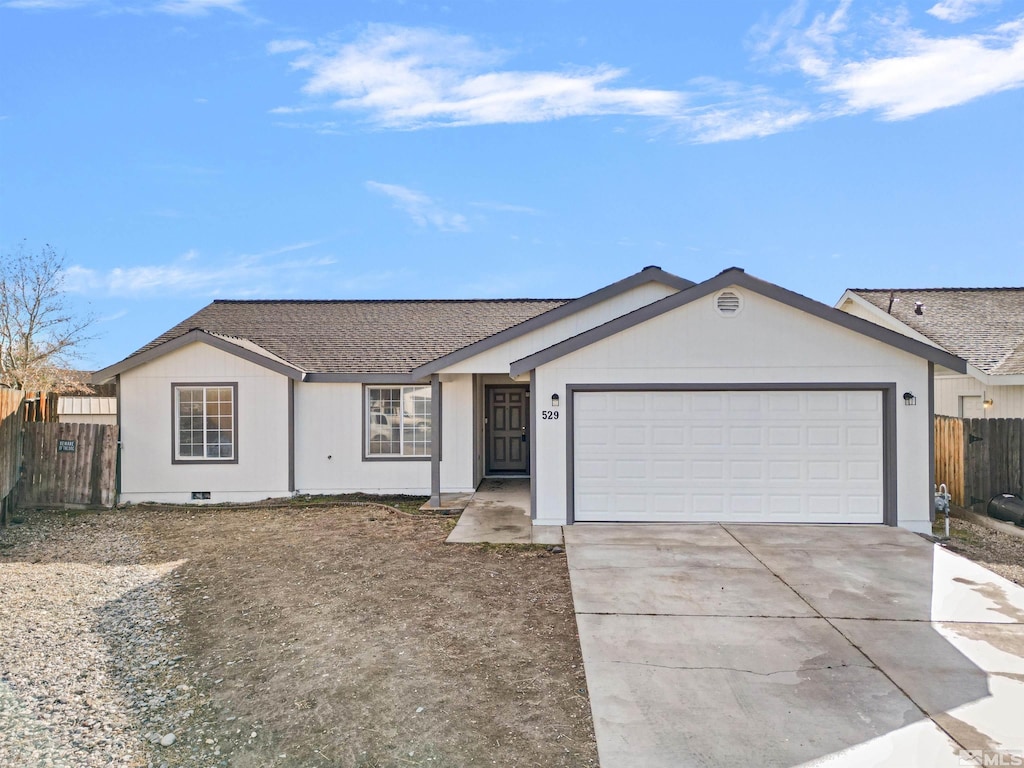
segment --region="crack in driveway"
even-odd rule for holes
[[[808,672],[847,668],[878,669],[874,664],[837,664],[777,670],[769,672],[762,672],[755,670],[723,666],[695,666],[658,664],[647,662],[639,662],[620,660],[606,660],[598,663],[636,666],[683,671],[725,671],[767,677],[783,674],[795,674],[801,672]]]

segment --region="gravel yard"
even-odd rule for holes
[[[540,548],[443,545],[451,519],[418,518],[369,506],[319,508],[27,513],[25,522],[0,533],[0,766],[110,766],[192,768],[207,766],[590,766],[597,760],[564,556]]]
[[[189,701],[195,693],[178,669],[180,640],[172,598],[175,563],[146,563],[128,518],[115,515],[34,514],[26,525],[14,526],[0,535],[0,695],[0,766],[146,766],[151,748],[141,736],[152,731],[173,732],[175,704]]]
[[[973,560],[1009,580],[1024,586],[1024,538],[1015,536],[1011,533],[994,530],[955,516],[950,518],[950,541],[945,544],[948,549]],[[944,516],[938,515],[933,530],[938,537],[944,535]],[[1010,524],[1000,523],[1012,529]]]

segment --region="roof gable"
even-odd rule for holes
[[[959,372],[965,372],[966,365],[964,361],[945,351],[833,308],[804,296],[746,274],[742,269],[731,268],[708,280],[545,349],[513,363],[510,372],[514,378],[553,360],[730,286],[738,286],[825,320]]]
[[[649,266],[637,273],[584,296],[561,305],[498,333],[449,353],[415,369],[411,374],[415,377],[426,376],[531,332],[627,292],[646,283],[657,282],[679,291],[692,287],[695,283],[667,272],[656,266]]]
[[[966,361],[982,372],[997,375],[1024,374],[1024,288],[1001,288],[870,289],[848,289],[847,294],[855,295],[911,330]]]
[[[112,366],[95,372],[92,377],[94,382],[105,382],[114,376],[193,343],[203,343],[296,380],[304,379],[305,375],[303,371],[245,339],[233,339],[198,329],[192,329],[183,334],[156,345],[149,345],[141,351]]]

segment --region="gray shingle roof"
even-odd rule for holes
[[[424,364],[567,303],[567,299],[508,299],[504,300],[348,300],[326,301],[218,300],[210,304],[137,351],[131,357],[197,329],[223,337],[245,339],[302,370],[315,373],[348,374],[405,374]]]
[[[1024,373],[1024,288],[1003,288],[864,289],[849,289],[883,311],[888,311],[890,295],[894,298],[891,311],[892,316],[946,350],[964,359],[983,372],[1000,375]],[[914,311],[919,301],[922,307],[920,316]]]

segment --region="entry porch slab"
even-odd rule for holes
[[[559,545],[563,542],[561,526],[533,526],[530,514],[530,478],[494,478],[485,480],[466,506],[456,526],[447,539],[447,543],[538,544]]]

